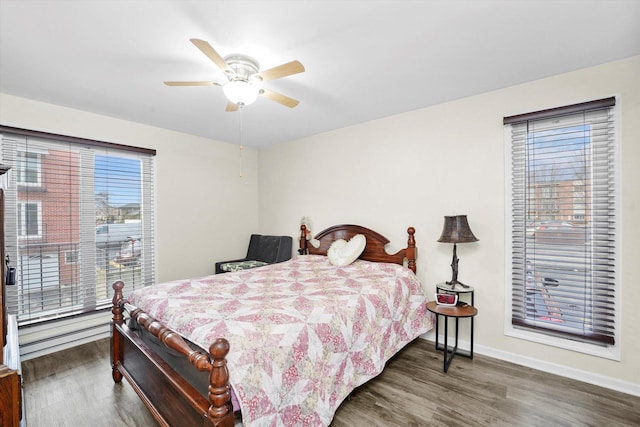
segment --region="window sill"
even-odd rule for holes
[[[504,333],[507,336],[546,345],[590,355],[611,360],[617,361],[621,360],[620,350],[618,345],[608,346],[602,346],[573,340],[566,338],[557,337],[513,327],[512,325],[506,325]],[[616,342],[619,342],[619,337],[616,337]]]
[[[28,191],[26,190],[33,192],[45,192],[47,191],[45,187],[40,183],[18,183],[17,186],[17,190],[20,191]]]

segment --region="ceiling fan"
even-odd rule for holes
[[[207,41],[193,38],[189,40],[223,71],[227,78],[228,82],[202,81],[164,81],[166,86],[221,86],[228,100],[225,112],[237,111],[241,107],[251,104],[260,96],[277,102],[285,106],[292,108],[298,105],[299,101],[268,89],[261,87],[262,82],[281,78],[300,73],[305,71],[304,66],[297,60],[286,63],[260,72],[259,62],[248,56],[240,54],[232,54],[223,58]]]

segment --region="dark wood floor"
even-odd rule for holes
[[[640,426],[640,398],[556,376],[479,355],[472,360],[460,357],[455,358],[447,374],[442,373],[442,354],[434,351],[433,344],[419,339],[409,345],[397,356],[389,362],[383,374],[359,388],[338,409],[332,427],[373,426]],[[86,426],[155,426],[154,422],[145,407],[127,383],[114,384],[111,378],[107,339],[54,354],[23,362],[27,427]]]

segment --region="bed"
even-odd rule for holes
[[[299,256],[286,262],[235,273],[169,282],[144,288],[124,297],[124,282],[113,283],[113,327],[111,345],[112,376],[115,382],[128,381],[160,425],[233,426],[241,416],[244,426],[279,425],[329,425],[338,406],[352,390],[380,373],[386,361],[411,341],[433,327],[433,317],[426,309],[426,296],[415,274],[416,248],[413,227],[408,228],[407,247],[390,255],[384,248],[390,242],[377,232],[358,225],[340,225],[328,228],[315,236],[315,247],[308,239],[304,224],[301,228]],[[366,245],[358,259],[350,265],[336,267],[327,260],[331,245],[336,240],[350,241],[354,236],[365,237]]]

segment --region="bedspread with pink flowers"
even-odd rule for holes
[[[412,340],[432,328],[434,320],[425,308],[427,299],[421,284],[410,269],[394,264],[359,261],[344,267],[334,267],[325,256],[304,255],[286,262],[244,271],[159,284],[134,291],[129,298],[130,302],[205,349],[218,337],[225,337],[230,343],[231,350],[227,358],[231,384],[239,401],[244,426],[325,426],[330,424],[338,407],[353,389],[381,373],[387,360]]]

